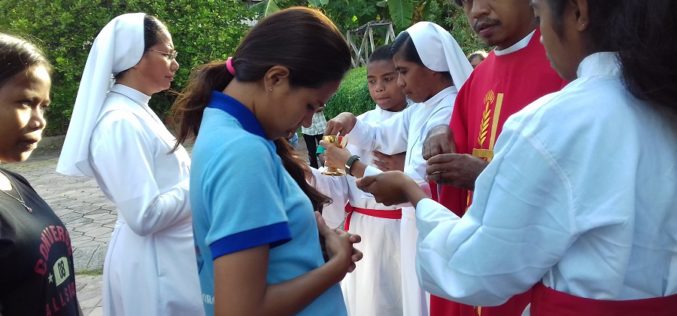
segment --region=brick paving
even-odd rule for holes
[[[94,179],[81,177],[70,177],[59,174],[55,171],[63,136],[44,138],[39,147],[28,161],[22,163],[6,164],[1,165],[5,169],[19,173],[26,178],[40,195],[52,208],[65,224],[70,234],[75,266],[78,299],[85,315],[97,316],[102,315],[101,300],[102,271],[107,248],[117,217],[117,213],[114,206],[102,193]],[[302,157],[307,158],[307,152],[303,138],[299,137],[299,143],[296,147]]]

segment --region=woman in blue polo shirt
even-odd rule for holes
[[[176,102],[175,108],[181,119],[178,141],[182,142],[199,131],[194,148],[190,184],[202,295],[207,314],[252,315],[272,314],[281,315],[345,315],[346,311],[338,283],[362,255],[351,247],[360,237],[329,229],[313,210],[320,207],[315,196],[304,191],[290,173],[297,175],[300,167],[287,158],[283,161],[276,151],[275,140],[288,136],[302,125],[309,126],[314,113],[320,110],[336,90],[350,63],[349,48],[334,24],[318,11],[305,8],[291,8],[272,15],[262,20],[248,33],[232,57],[225,62],[210,63],[196,70],[189,85]],[[319,233],[325,238],[329,259],[325,262],[320,248]]]

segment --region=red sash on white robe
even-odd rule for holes
[[[345,209],[346,214],[347,212],[346,219],[344,225],[344,230],[349,232],[350,224],[353,212],[355,212],[366,215],[374,217],[382,218],[395,219],[402,219],[402,209],[388,210],[384,210],[368,209],[355,207],[350,204],[346,204]]]
[[[677,294],[669,296],[634,300],[622,300],[618,301],[610,300],[600,300],[578,297],[546,287],[541,282],[534,287],[530,312],[532,316],[548,316],[552,315],[561,316],[660,316],[672,316],[677,315]]]

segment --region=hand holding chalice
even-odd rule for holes
[[[336,176],[341,176],[345,175],[345,171],[341,168],[344,164],[340,162],[347,159],[343,159],[347,152],[348,158],[351,154],[344,149],[345,145],[345,138],[341,136],[340,137],[340,133],[336,135],[327,135],[323,136],[321,144],[326,149],[325,153],[326,159],[325,165],[326,169],[321,174]]]

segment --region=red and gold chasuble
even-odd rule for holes
[[[566,84],[551,67],[540,40],[540,32],[537,28],[527,46],[514,52],[498,56],[492,51],[489,55],[473,72],[461,89],[457,97],[450,124],[456,146],[457,153],[469,154],[490,161],[493,157],[495,143],[507,118],[542,96],[560,90]],[[503,305],[496,307],[474,307],[453,302],[437,297],[431,296],[431,316],[462,316],[475,315],[490,316],[497,315],[506,316],[519,315],[530,300],[532,292],[528,291],[511,299]],[[471,202],[472,192],[449,186],[441,186],[438,201],[461,217]]]

